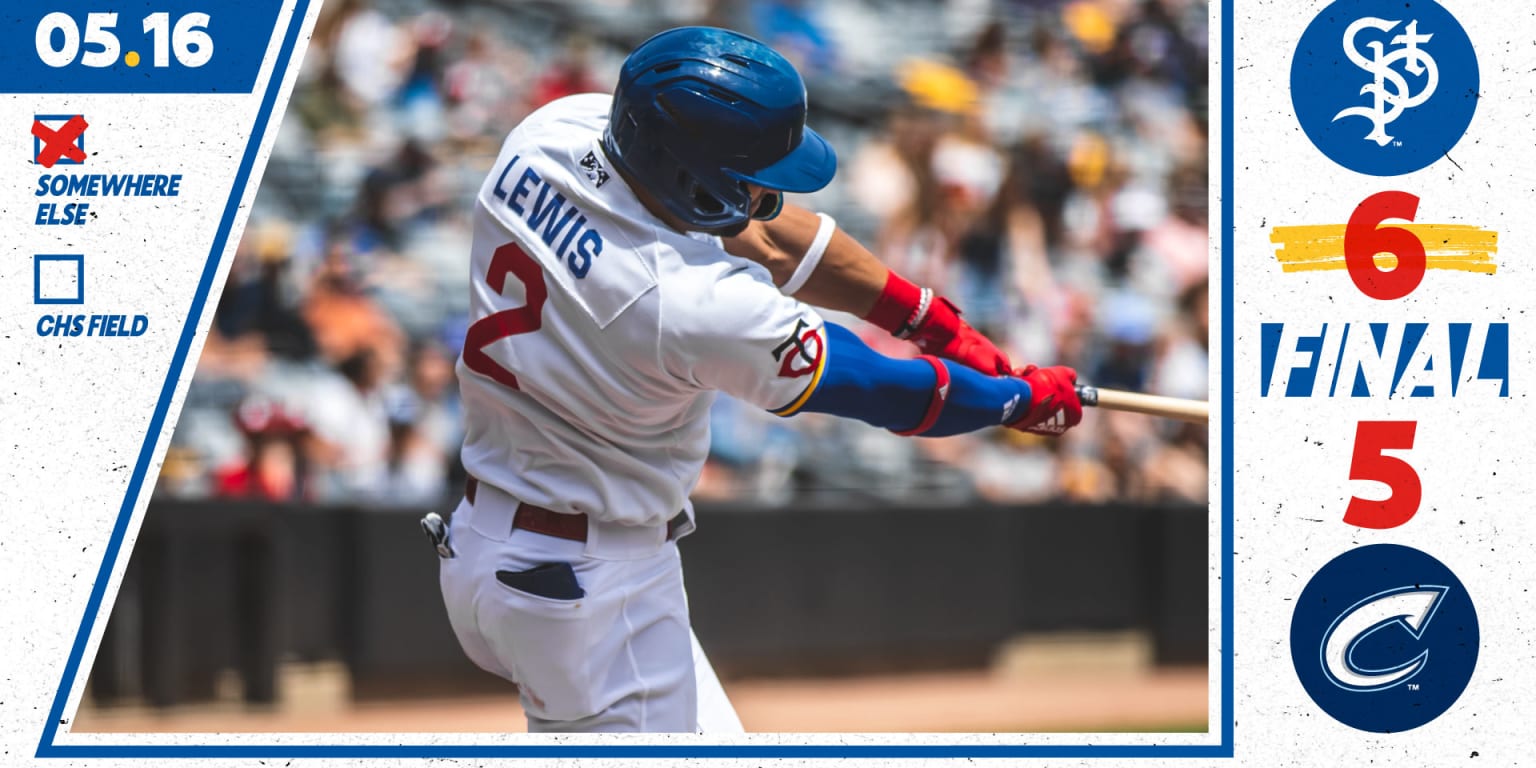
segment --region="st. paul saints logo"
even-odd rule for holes
[[[1369,175],[1392,176],[1419,170],[1447,155],[1466,131],[1477,105],[1479,78],[1476,55],[1464,30],[1450,13],[1432,0],[1393,2],[1385,0],[1338,0],[1318,13],[1300,40],[1291,67],[1291,95],[1296,114],[1308,138],[1331,160],[1351,170]]]
[[[1365,105],[1343,109],[1334,117],[1335,121],[1350,117],[1362,117],[1369,121],[1372,128],[1365,138],[1383,147],[1395,139],[1385,131],[1388,126],[1403,115],[1406,110],[1421,106],[1435,93],[1438,85],[1438,70],[1435,60],[1420,44],[1427,43],[1435,36],[1417,34],[1417,20],[1409,21],[1402,34],[1390,37],[1391,52],[1378,40],[1367,44],[1372,54],[1368,57],[1361,52],[1358,33],[1368,29],[1390,34],[1401,22],[1366,16],[1353,22],[1345,31],[1344,50],[1349,60],[1370,75],[1373,80],[1361,88],[1361,94],[1368,99]],[[1408,80],[1409,75],[1416,76],[1417,87]],[[1393,65],[1400,65],[1403,71],[1399,72]]]

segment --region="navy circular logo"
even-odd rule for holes
[[[1456,19],[1434,0],[1337,0],[1323,9],[1308,26],[1297,47],[1291,67],[1291,94],[1297,117],[1307,136],[1322,153],[1346,169],[1375,176],[1394,176],[1422,169],[1446,155],[1467,130],[1478,101],[1479,71],[1472,43]]]
[[[1383,733],[1401,732],[1421,726],[1447,711],[1469,683],[1477,661],[1480,632],[1472,600],[1456,576],[1434,557],[1413,548],[1379,543],[1350,550],[1330,561],[1312,578],[1297,601],[1291,625],[1291,654],[1299,679],[1310,696],[1329,716],[1360,730]]]

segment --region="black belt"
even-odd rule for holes
[[[514,514],[513,527],[563,539],[585,542],[588,538],[588,516],[584,513],[561,513],[523,502],[518,507]],[[674,540],[688,518],[681,512],[667,522],[667,540]],[[472,506],[475,502],[479,483],[476,477],[470,476],[466,479],[465,497]]]

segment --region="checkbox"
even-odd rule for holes
[[[84,279],[83,268],[83,255],[34,254],[34,304],[83,304]]]
[[[83,115],[54,115],[35,115],[32,129],[33,141],[33,162],[50,168],[56,165],[81,165],[85,160],[85,131],[88,125]]]

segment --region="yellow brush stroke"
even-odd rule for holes
[[[1494,274],[1497,268],[1492,257],[1497,251],[1498,233],[1469,225],[1437,224],[1387,224],[1411,231],[1425,246],[1427,268]],[[1293,272],[1346,269],[1344,242],[1345,224],[1320,225],[1277,226],[1272,229],[1270,241],[1278,246],[1276,256],[1284,272]],[[1379,253],[1374,258],[1379,269],[1388,270],[1395,268],[1397,260],[1393,254]]]

